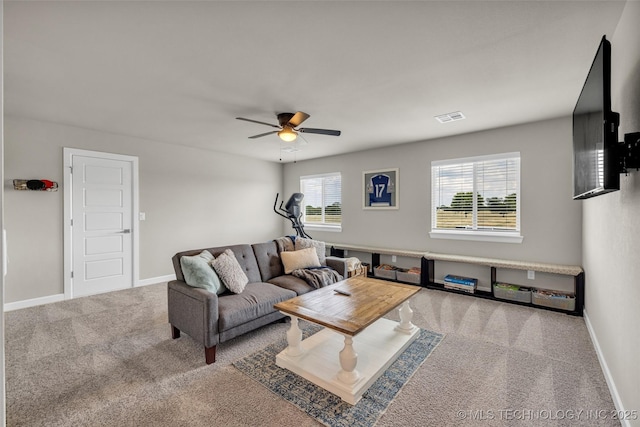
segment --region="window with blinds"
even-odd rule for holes
[[[341,227],[341,173],[332,173],[327,174],[310,176],[304,176],[300,178],[300,191],[304,194],[303,207],[303,216],[302,220],[305,226],[309,225],[313,225],[335,228]]]
[[[467,234],[474,233],[495,234],[502,233],[520,235],[520,153],[506,153],[496,155],[432,162],[432,232],[463,233]]]

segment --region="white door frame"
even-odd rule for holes
[[[132,228],[132,286],[138,286],[139,280],[139,189],[138,166],[138,157],[134,156],[115,154],[63,147],[63,185],[64,215],[63,219],[64,241],[64,299],[73,299],[73,280],[71,276],[73,264],[72,226],[71,228],[72,210],[72,175],[71,171],[72,159],[74,155],[112,160],[127,161],[132,163],[132,216],[131,220]]]

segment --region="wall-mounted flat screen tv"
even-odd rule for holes
[[[603,36],[573,113],[573,145],[574,159],[573,163],[574,183],[573,199],[584,199],[614,191],[619,190],[620,180],[620,169],[617,155],[619,115],[611,110],[611,43]]]

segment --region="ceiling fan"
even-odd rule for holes
[[[313,128],[297,128],[311,116],[306,113],[299,111],[295,113],[283,113],[277,114],[277,117],[279,125],[264,122],[246,118],[238,117],[236,119],[265,125],[280,129],[248,137],[254,139],[277,133],[280,138],[286,142],[292,142],[296,140],[298,133],[309,133],[336,136],[340,135],[341,131],[337,130],[333,130]]]

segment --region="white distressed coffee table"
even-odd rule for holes
[[[409,298],[419,291],[419,287],[360,276],[357,276],[274,305],[276,309],[291,317],[291,326],[287,333],[288,347],[276,356],[276,364],[297,374],[340,397],[349,404],[355,404],[375,381],[418,336],[420,330],[411,323],[413,312],[409,306]],[[303,340],[298,324],[299,318],[324,326],[323,330]],[[399,306],[400,323],[381,317]],[[352,294],[347,296],[336,293],[336,288]]]

